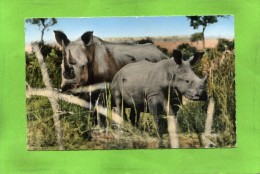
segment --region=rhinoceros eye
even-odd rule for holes
[[[190,81],[188,80],[186,80],[186,83],[190,83]]]

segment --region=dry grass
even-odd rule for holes
[[[109,127],[96,127],[95,120],[97,116],[82,107],[64,102],[60,102],[61,110],[69,112],[61,116],[62,132],[64,144],[66,150],[92,149],[122,149],[170,148],[169,135],[164,133],[161,143],[157,138],[155,125],[152,116],[146,113],[142,113],[140,119],[139,130],[134,131],[130,131],[123,127],[117,125],[112,122],[108,122]],[[210,94],[216,96],[216,112],[213,123],[213,132],[219,135],[214,141],[219,147],[227,147],[234,146],[236,141],[235,112],[234,55],[227,55],[222,58],[220,53],[213,49],[213,51],[207,53],[202,60],[201,67],[197,67],[195,71],[206,73],[211,67],[213,76],[209,80],[208,90]],[[41,97],[27,99],[27,141],[29,150],[58,150],[52,116],[51,106],[47,98]],[[179,142],[181,148],[197,148],[201,147],[201,141],[198,134],[204,131],[205,118],[206,114],[207,103],[191,103],[181,108],[178,114],[179,124],[180,128],[178,132]],[[154,43],[161,46],[159,47],[167,48],[169,52],[185,41],[184,40],[175,42],[169,41],[157,41]],[[213,40],[211,41],[206,41],[206,47],[215,47],[217,43]],[[218,66],[220,64],[221,68],[212,68]],[[111,100],[109,92],[107,98]],[[108,115],[110,115],[111,110],[108,110]],[[107,103],[110,107],[112,103]],[[161,126],[167,127],[166,124]],[[192,46],[196,46],[195,42]]]
[[[154,44],[163,48],[166,48],[170,53],[173,49],[177,48],[177,46],[183,43],[187,43],[197,48],[198,49],[202,49],[202,44],[201,40],[197,45],[197,42],[191,43],[189,37],[183,37],[173,36],[171,37],[151,37],[154,42]],[[138,37],[136,38],[113,38],[103,39],[105,40],[113,42],[127,42],[131,41],[133,42],[142,39],[146,38],[144,37]],[[217,45],[218,39],[216,38],[209,38],[205,40],[205,44],[206,48],[213,48]],[[25,52],[32,53],[32,48],[30,44],[26,44],[25,47]],[[50,45],[57,46],[59,46],[55,43],[51,43]]]
[[[196,47],[197,50],[203,50],[202,42],[200,40],[198,43],[196,42],[193,43],[189,41],[188,37],[186,40],[171,42],[173,41],[169,42],[165,42],[161,41],[154,42],[154,44],[163,48],[166,48],[168,51],[168,53],[172,53],[172,50],[176,49],[178,46],[179,45],[184,44],[182,43],[187,43],[194,47]],[[205,42],[205,47],[208,48],[212,48],[216,47],[216,46],[218,42],[218,40],[216,39],[206,39]]]

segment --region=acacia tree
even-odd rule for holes
[[[205,50],[205,37],[204,35],[206,27],[211,24],[218,22],[218,17],[224,17],[220,15],[216,16],[187,16],[188,20],[190,20],[190,26],[194,28],[192,29],[198,29],[199,26],[202,26],[202,35],[203,47]]]
[[[48,31],[48,28],[56,24],[57,23],[57,19],[55,18],[32,18],[30,19],[26,19],[27,24],[28,23],[31,23],[32,25],[36,25],[38,26],[40,31],[41,31],[41,38],[40,43],[43,44],[44,44],[43,35],[44,37],[44,33],[47,29]]]
[[[192,42],[197,42],[197,46],[198,45],[198,41],[202,40],[203,37],[201,32],[197,32],[197,33],[192,34],[190,40]]]

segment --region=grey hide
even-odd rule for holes
[[[74,41],[70,41],[64,33],[60,31],[54,31],[56,40],[62,47],[63,52],[62,69],[62,90],[64,91],[72,89],[81,86],[89,85],[102,82],[111,82],[114,76],[121,68],[127,64],[144,60],[148,60],[152,62],[156,62],[165,59],[169,58],[164,54],[154,45],[149,43],[147,44],[123,43],[115,43],[107,42],[95,36],[93,36],[93,32],[89,31],[84,33],[80,38]]]
[[[198,52],[187,61],[182,61],[182,55],[180,51],[174,50],[173,54],[174,58],[163,60],[157,63],[152,63],[144,60],[139,62],[129,64],[122,68],[115,76],[111,83],[113,97],[117,107],[118,114],[121,115],[122,102],[124,107],[130,107],[134,110],[137,110],[136,116],[139,117],[140,111],[144,111],[147,109],[154,117],[158,125],[158,115],[167,113],[168,92],[170,89],[170,100],[169,115],[175,115],[178,110],[178,106],[181,102],[181,94],[192,100],[207,100],[206,85],[207,77],[201,79],[193,73],[192,66],[203,56],[204,52]]]

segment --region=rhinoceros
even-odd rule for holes
[[[166,113],[170,115],[175,115],[178,110],[178,106],[181,102],[181,96],[183,95],[189,99],[194,100],[207,100],[206,86],[207,76],[201,79],[193,72],[192,67],[197,61],[201,59],[204,53],[200,52],[195,53],[193,57],[186,61],[182,61],[182,53],[177,50],[173,50],[173,58],[166,60],[161,60],[160,62],[154,63],[145,60],[138,62],[129,64],[122,68],[115,76],[112,81],[111,86],[113,98],[115,102],[118,114],[121,115],[121,108],[130,107],[132,111],[136,111],[135,116],[139,117],[140,112],[147,110],[149,112],[153,115],[158,127],[158,115]],[[135,118],[131,118],[132,123],[135,123]],[[167,104],[170,100],[169,108]]]
[[[92,31],[88,31],[82,34],[80,38],[74,41],[70,41],[64,33],[60,31],[54,31],[56,40],[59,45],[62,46],[63,55],[62,66],[61,65],[62,73],[62,83],[61,85],[62,91],[66,91],[70,90],[74,88],[90,85],[103,82],[111,82],[115,74],[124,66],[130,63],[136,62],[147,59],[153,62],[159,61],[163,59],[168,59],[168,57],[163,53],[153,44],[149,43],[145,44],[127,43],[117,43],[107,42],[103,40],[98,37],[94,36]]]

